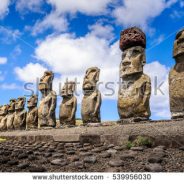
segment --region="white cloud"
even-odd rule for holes
[[[33,27],[34,28],[30,28],[32,29],[32,34],[35,35],[36,35],[45,31],[48,29],[52,29],[57,32],[62,32],[67,30],[68,24],[67,20],[66,19],[63,15],[58,14],[57,12],[54,12],[48,15],[42,20],[40,21],[39,19],[36,23]]]
[[[1,41],[6,44],[9,44],[13,42],[11,41],[15,41],[18,37],[20,37],[21,34],[19,30],[15,29],[15,30],[10,29],[0,25],[0,41]]]
[[[8,8],[10,4],[10,0],[1,0],[0,5],[0,19],[4,18],[4,17],[9,11],[9,9]]]
[[[0,64],[6,64],[7,62],[7,58],[5,57],[0,57]]]
[[[20,12],[20,13],[24,13],[30,11],[35,12],[39,12],[41,11],[41,7],[43,3],[43,0],[27,0],[29,1],[21,0],[17,0],[16,3],[16,10]]]
[[[14,89],[18,90],[16,89],[22,89],[22,86],[18,86],[17,84],[13,83],[3,83],[5,84],[0,84],[0,88],[4,90],[16,90]]]
[[[31,82],[35,83],[39,77],[40,78],[43,74],[45,70],[46,72],[46,68],[45,68],[41,65],[37,63],[29,63],[24,67],[23,68],[17,67],[15,68],[15,72],[18,78],[19,79],[24,82]]]
[[[108,4],[112,2],[112,0],[99,0],[89,1],[91,2],[84,0],[52,0],[48,0],[48,3],[55,7],[56,11],[62,13],[73,13],[80,12],[89,15],[93,15],[100,14],[106,12]]]
[[[51,5],[52,9],[50,14],[46,15],[42,20],[38,20],[33,27],[31,31],[33,35],[36,35],[45,31],[48,29],[52,29],[56,32],[60,33],[66,31],[69,23],[67,18],[66,17],[69,13],[69,15],[73,15],[77,13],[78,12],[88,15],[95,15],[106,14],[108,5],[113,1],[111,0],[97,0],[89,2],[85,0],[77,0],[79,1],[73,0],[47,0],[47,3]]]
[[[114,16],[119,24],[125,26],[125,27],[132,26],[139,26],[145,29],[148,28],[149,21],[158,16],[167,8],[168,8],[178,1],[176,0],[167,0],[169,1],[163,0],[122,0],[122,6],[117,6],[113,12]]]
[[[21,49],[20,45],[16,45],[11,54],[11,57],[14,58],[14,59],[22,53],[22,49]]]
[[[168,82],[168,78],[169,68],[164,65],[161,64],[157,61],[156,61],[145,65],[144,72],[151,77],[152,87],[152,93],[150,103],[151,111],[153,116],[158,119],[160,118],[164,119],[165,118],[170,118],[169,99]]]
[[[114,28],[110,25],[104,25],[101,23],[96,23],[96,24],[89,26],[90,34],[100,38],[104,38],[110,40],[112,40],[114,37],[114,33],[113,35]]]

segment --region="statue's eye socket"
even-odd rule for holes
[[[126,57],[126,53],[123,53],[122,55],[122,59],[124,59]]]
[[[136,55],[140,54],[140,51],[136,50],[133,50],[132,53],[133,56],[138,56]]]

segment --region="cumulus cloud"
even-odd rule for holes
[[[73,0],[48,0],[48,4],[49,3],[53,6],[54,6],[57,12],[66,13],[73,13],[80,12],[89,15],[95,15],[100,14],[106,12],[108,4],[112,2],[112,0],[101,0],[89,1],[91,2],[84,0],[77,0],[79,1]]]
[[[8,44],[12,43],[12,42],[17,40],[18,36],[19,38],[21,34],[19,30],[15,29],[15,30],[10,29],[0,25],[0,41],[6,44]]]
[[[15,68],[15,72],[19,80],[20,80],[24,82],[31,82],[35,83],[39,77],[40,78],[43,74],[45,70],[46,71],[47,69],[38,63],[28,63],[27,65],[22,68],[18,67]]]
[[[155,61],[145,65],[144,72],[150,76],[151,77],[152,87],[152,93],[150,103],[151,108],[152,116],[157,119],[163,118],[170,118],[169,100],[168,79],[169,68],[164,65],[161,64],[157,61]]]
[[[0,64],[6,64],[7,62],[7,58],[5,57],[0,57]]]
[[[3,0],[2,2],[1,0],[0,7],[0,19],[4,18],[5,15],[9,12],[9,8],[8,8],[10,4],[10,0]]]
[[[24,13],[30,11],[35,12],[39,12],[41,11],[41,7],[43,3],[43,0],[27,0],[29,1],[21,0],[17,0],[16,3],[16,10],[20,12],[20,13]]]
[[[167,0],[169,1],[163,0],[135,0],[122,0],[122,6],[117,6],[113,12],[113,14],[119,24],[122,25],[126,27],[131,26],[139,26],[145,29],[147,29],[150,20],[158,16],[167,8],[168,8],[178,1],[176,0]]]
[[[45,31],[48,29],[52,29],[56,32],[63,32],[67,30],[68,26],[68,19],[65,17],[68,15],[73,15],[77,13],[78,12],[82,13],[86,15],[91,15],[93,16],[107,13],[108,5],[113,1],[111,0],[97,0],[89,2],[85,0],[77,0],[79,1],[73,0],[61,0],[63,1],[57,0],[48,0],[47,3],[51,5],[52,9],[50,13],[43,18],[42,20],[38,20],[35,24],[32,29],[32,35],[36,35]]]
[[[67,20],[63,14],[62,15],[57,13],[58,12],[54,12],[50,14],[49,14],[42,20],[38,20],[35,24],[32,29],[32,34],[34,35],[38,35],[36,34],[42,33],[48,29],[52,29],[56,32],[63,32],[67,30],[68,24]]]

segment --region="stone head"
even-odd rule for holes
[[[180,61],[184,61],[184,27],[182,30],[177,33],[174,44],[173,52],[173,56],[175,59],[175,60],[179,62]]]
[[[52,90],[52,84],[54,77],[54,75],[52,71],[45,71],[43,76],[41,77],[39,85],[39,90],[42,91]]]
[[[96,85],[99,80],[100,70],[100,69],[96,67],[91,67],[93,68],[89,68],[86,72],[83,83],[83,90],[86,91],[94,91],[96,89]]]
[[[8,111],[11,112],[15,111],[15,109],[16,99],[10,99],[9,107]]]
[[[20,110],[24,109],[26,99],[25,101],[25,97],[19,97],[16,101],[15,106],[15,110]]]
[[[61,94],[62,97],[69,97],[73,96],[76,86],[76,83],[72,81],[68,81],[70,82],[66,82],[62,89]]]
[[[4,105],[0,107],[0,116],[4,116],[8,114],[8,111],[9,105]]]
[[[38,96],[36,95],[32,95],[27,102],[27,106],[28,108],[32,108],[37,106],[38,98]]]
[[[143,66],[145,65],[146,61],[145,51],[146,43],[146,37],[144,33],[138,28],[134,27],[125,30],[121,32],[120,45],[120,49],[123,51],[122,56],[122,60],[120,68],[120,76],[121,78],[130,76],[138,73],[142,73],[143,71]]]

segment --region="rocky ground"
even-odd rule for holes
[[[103,144],[93,145],[86,143],[82,145],[79,143],[65,143],[51,141],[49,142],[41,142],[39,141],[33,142],[10,140],[6,141],[0,142],[0,171],[3,172],[144,172],[148,171],[155,172],[184,172],[184,147],[176,148],[170,148],[166,149],[164,146],[160,146],[153,148],[137,147],[133,147],[129,150],[122,146],[114,146],[113,144],[105,145]]]

